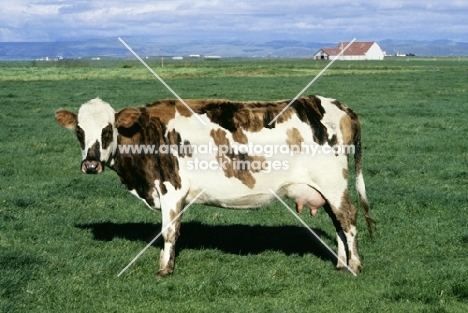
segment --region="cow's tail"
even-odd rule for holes
[[[359,123],[356,115],[356,122],[354,132],[354,137],[353,139],[355,148],[354,155],[355,164],[356,184],[356,189],[358,194],[359,200],[366,222],[368,231],[369,231],[371,238],[374,230],[376,229],[375,224],[375,220],[371,217],[369,212],[370,208],[368,200],[366,195],[365,184],[362,169],[362,158],[361,135],[361,131]]]

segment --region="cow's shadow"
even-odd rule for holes
[[[304,227],[290,226],[273,226],[223,225],[206,225],[199,222],[190,221],[181,223],[181,232],[176,245],[176,254],[185,249],[217,249],[226,253],[241,255],[259,254],[265,251],[280,251],[288,255],[296,254],[300,255],[313,254],[325,261],[336,263],[337,259],[323,244]],[[79,229],[90,229],[95,240],[110,241],[116,238],[124,238],[128,240],[150,242],[161,230],[161,225],[150,223],[123,223],[104,222],[98,223],[76,225]],[[332,240],[328,234],[319,229],[313,229],[315,233],[322,238]],[[162,235],[153,245],[159,247],[163,246]]]

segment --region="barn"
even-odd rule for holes
[[[384,56],[384,53],[376,42],[353,42],[344,52],[339,58],[339,60],[383,60]],[[314,59],[319,60],[331,60],[335,59],[338,55],[350,42],[341,42],[334,48],[321,48],[318,52],[314,54]]]

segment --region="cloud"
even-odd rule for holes
[[[299,0],[293,1],[263,0],[251,1],[241,0],[234,2],[226,0],[197,1],[181,0],[142,1],[104,0],[100,1],[48,0],[17,0],[2,9],[2,21],[0,21],[0,41],[41,41],[76,40],[105,37],[134,36],[177,41],[201,40],[207,38],[215,40],[264,40],[285,39],[330,42],[346,40],[356,37],[363,40],[376,40],[389,38],[402,39],[438,39],[442,38],[468,41],[468,33],[465,26],[468,22],[468,3],[461,1],[422,0],[406,1],[366,2],[362,0],[335,0],[321,1]]]

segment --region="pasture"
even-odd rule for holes
[[[335,258],[278,202],[258,210],[237,211],[194,205],[183,215],[174,275],[163,278],[156,277],[161,240],[143,254],[120,278],[116,276],[161,229],[160,213],[150,211],[141,201],[130,195],[110,169],[98,176],[84,175],[79,170],[81,155],[74,133],[60,128],[54,120],[54,112],[61,107],[76,111],[82,103],[98,96],[118,109],[173,97],[138,61],[120,60],[41,62],[0,62],[0,312],[441,312],[468,312],[468,149],[466,117],[468,112],[468,60],[455,58],[435,59],[404,58],[381,61],[338,61],[305,92],[339,99],[359,114],[362,127],[364,177],[372,214],[377,222],[377,232],[372,240],[367,232],[362,212],[358,213],[359,245],[364,270],[358,277],[335,269]],[[150,61],[149,65],[183,98],[226,98],[234,100],[274,100],[292,98],[325,66],[326,62],[307,60],[223,60],[215,62],[187,61],[167,62],[162,69],[158,60]],[[300,216],[336,252],[335,228],[327,214],[320,209],[315,219],[306,212]],[[357,205],[353,176],[350,180],[353,200]]]

